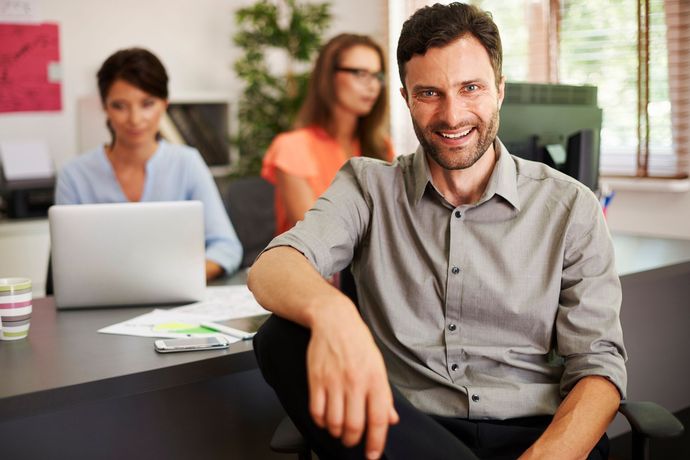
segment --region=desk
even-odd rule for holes
[[[617,269],[621,277],[623,297],[621,312],[624,340],[629,357],[627,364],[628,376],[628,398],[635,400],[652,400],[675,412],[690,407],[690,371],[687,354],[690,349],[690,251],[690,240],[668,239],[616,234],[614,238]],[[610,437],[629,430],[627,423],[618,416],[608,431]]]
[[[618,273],[621,277],[648,272],[659,269],[690,263],[690,240],[649,237],[623,234],[614,234],[613,240],[616,258],[616,265]]]
[[[229,350],[160,355],[153,352],[152,339],[98,334],[97,329],[149,311],[143,308],[55,311],[50,298],[36,300],[34,317],[28,340],[14,342],[0,342],[0,453],[15,458],[200,458],[279,459],[285,457],[269,452],[268,441],[283,412],[272,391],[257,372],[250,342],[233,343]],[[690,241],[616,235],[614,240],[623,289],[622,321],[628,350],[629,395],[632,399],[656,401],[674,411],[690,406],[690,378],[686,350],[690,349],[690,318],[688,301],[690,294]],[[610,435],[620,434],[628,428],[618,419],[609,431]],[[219,283],[242,283],[241,275]]]
[[[53,298],[34,299],[34,310],[29,337],[25,340],[0,343],[0,457],[16,458],[272,458],[268,445],[271,433],[282,416],[282,411],[272,391],[263,381],[257,369],[250,341],[237,342],[228,349],[187,353],[159,354],[154,351],[152,338],[98,334],[98,329],[147,312],[148,308],[128,308],[56,311]],[[227,280],[225,284],[238,284],[247,280],[244,273]]]

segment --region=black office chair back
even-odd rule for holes
[[[274,186],[260,177],[246,177],[232,180],[225,189],[223,198],[226,209],[234,228],[243,247],[244,254],[241,266],[246,267],[250,266],[258,255],[272,239],[275,233]]]
[[[52,268],[52,255],[49,255],[47,270],[45,288],[45,296],[52,296],[54,293],[53,283]]]

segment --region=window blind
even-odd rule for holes
[[[643,175],[679,177],[688,172],[690,160],[689,81],[690,1],[686,0],[645,0],[649,6],[642,11],[644,29],[647,33],[643,57],[649,55],[648,73],[643,74],[644,124],[638,136],[638,38],[637,0],[526,0],[507,3],[496,0],[479,0],[472,3],[492,12],[504,39],[504,70],[508,79],[535,82],[556,82],[578,85],[587,84],[598,86],[599,103],[604,113],[601,136],[602,172],[621,175],[636,175],[636,151],[642,142],[649,154]],[[512,50],[525,50],[517,53]]]
[[[681,174],[690,172],[690,0],[665,0],[665,16],[667,31],[668,65],[668,76],[671,113],[672,137],[676,163],[676,172]]]
[[[601,169],[604,174],[636,175],[636,153],[641,141],[648,146],[648,160],[644,174],[665,177],[686,177],[690,169],[690,0],[526,0],[510,2],[503,0],[469,0],[492,14],[501,32],[504,50],[504,74],[509,81],[552,82],[580,85],[586,84],[598,86],[599,104],[604,113],[601,135]],[[645,125],[638,136],[638,13],[638,2],[648,3],[643,19],[646,32],[649,63],[644,95]],[[407,0],[408,15],[423,4],[434,3],[420,0]]]

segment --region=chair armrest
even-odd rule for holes
[[[626,417],[633,431],[649,438],[663,438],[679,436],[684,432],[684,427],[680,421],[669,411],[663,407],[655,403],[646,401],[622,401],[619,408],[619,412]]]
[[[293,453],[308,452],[309,448],[305,440],[294,424],[288,416],[285,416],[276,429],[270,442],[270,446],[273,451],[283,453]]]

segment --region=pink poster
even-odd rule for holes
[[[49,111],[61,111],[61,94],[59,56],[58,24],[43,23],[45,24],[0,24],[0,112]]]

